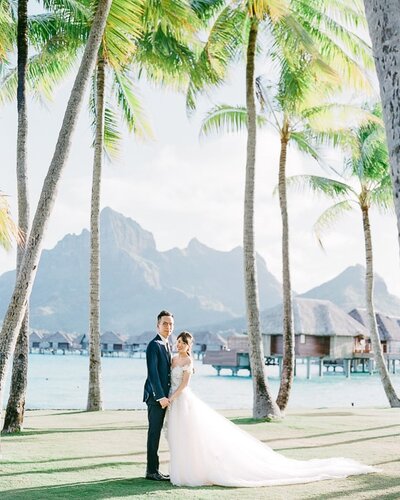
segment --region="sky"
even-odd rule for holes
[[[243,104],[245,96],[243,70],[235,68],[226,86],[200,99],[198,110],[189,118],[186,112],[184,96],[170,90],[159,90],[144,82],[138,88],[154,132],[155,140],[141,141],[125,131],[120,160],[104,165],[101,207],[107,206],[133,219],[154,235],[158,250],[163,251],[174,247],[185,248],[193,237],[210,247],[226,251],[242,244],[246,137],[245,133],[199,138],[200,124],[207,110],[217,103]],[[325,251],[321,250],[312,229],[313,224],[330,202],[310,194],[289,191],[289,204],[292,286],[295,291],[301,293],[334,277],[347,267],[365,261],[361,217],[357,212],[340,220],[324,238]],[[92,135],[86,97],[73,138],[72,149],[62,177],[56,201],[44,241],[44,248],[52,248],[67,233],[78,233],[89,226],[92,156]],[[271,131],[263,130],[258,133],[255,212],[256,248],[266,262],[269,270],[281,281],[281,227],[278,197],[272,193],[277,183],[279,150],[279,139]],[[32,218],[53,152],[72,82],[72,76],[56,91],[52,102],[29,101],[29,128],[28,151],[29,185]],[[400,296],[399,257],[395,217],[372,212],[372,227],[375,252],[375,271],[384,278],[391,292]],[[16,142],[16,107],[15,103],[2,105],[0,116],[1,165],[0,190],[8,194],[14,218],[16,214],[15,146]],[[311,173],[326,175],[315,162],[290,149],[288,159],[288,175]],[[15,251],[6,252],[0,248],[0,274],[15,267]],[[340,165],[340,157],[334,156],[334,161]]]

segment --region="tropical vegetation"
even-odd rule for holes
[[[375,207],[383,211],[389,210],[393,204],[392,188],[384,127],[380,121],[381,113],[380,109],[376,106],[370,119],[362,125],[343,130],[340,139],[342,146],[347,154],[345,160],[343,177],[338,179],[319,176],[296,176],[288,179],[289,184],[306,185],[312,190],[335,200],[334,204],[323,212],[315,224],[315,230],[320,241],[322,232],[328,228],[341,216],[350,211],[358,209],[361,216],[364,237],[366,272],[366,301],[368,317],[368,329],[370,334],[373,353],[385,392],[391,407],[400,407],[400,400],[393,385],[384,356],[377,325],[373,300],[374,277],[372,236],[371,232],[370,213],[371,208]]]

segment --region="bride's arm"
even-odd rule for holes
[[[181,383],[173,394],[169,397],[169,401],[171,402],[178,398],[180,394],[186,387],[187,387],[190,379],[191,374],[191,370],[184,370],[183,373],[182,381]]]

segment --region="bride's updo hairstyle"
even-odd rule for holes
[[[181,339],[183,343],[189,346],[188,354],[191,358],[192,357],[191,348],[192,348],[193,340],[194,340],[193,336],[190,332],[186,331],[182,331],[178,336],[176,340]]]

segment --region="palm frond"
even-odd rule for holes
[[[303,111],[303,115],[306,119],[310,128],[317,132],[340,131],[347,131],[351,128],[359,127],[370,122],[382,123],[381,119],[375,116],[368,110],[356,105],[337,103],[328,103],[308,108]]]
[[[132,81],[132,76],[125,72],[118,72],[114,71],[113,74],[114,79],[113,84],[113,91],[125,122],[129,130],[134,132],[137,137],[146,138],[152,137],[152,132],[149,124],[144,112],[143,107],[138,96],[138,92],[135,88]]]
[[[393,211],[394,206],[393,191],[393,187],[390,175],[386,174],[381,180],[377,186],[371,190],[370,194],[370,198],[371,206],[377,207],[382,213],[391,212]]]
[[[276,22],[284,16],[288,16],[290,11],[288,3],[286,1],[278,0],[248,0],[247,4],[248,8],[249,15],[257,17],[257,19],[262,20],[267,16],[274,22]]]
[[[118,116],[114,110],[110,106],[108,102],[105,108],[104,125],[104,149],[107,156],[110,161],[117,160],[120,156],[120,146],[122,138],[121,133],[119,129],[119,123]]]
[[[220,104],[208,111],[201,125],[200,131],[200,135],[203,136],[209,135],[223,131],[227,133],[239,132],[247,129],[247,110],[245,107],[224,105],[226,104]],[[260,128],[267,123],[267,119],[261,115],[257,115],[257,123]]]
[[[198,94],[211,86],[216,86],[222,83],[227,71],[229,65],[238,55],[243,47],[243,42],[248,29],[248,20],[245,9],[228,5],[218,16],[210,29],[207,40],[199,53],[195,63],[191,69],[186,101],[187,103],[187,108],[193,110],[196,106],[196,99]]]
[[[6,195],[0,191],[0,246],[6,250],[10,250],[12,246],[12,241],[16,240],[18,244],[23,238],[23,233],[19,230],[17,226],[12,219]]]
[[[355,207],[354,203],[347,200],[339,202],[325,210],[318,219],[314,225],[313,228],[315,234],[321,247],[323,248],[322,237],[323,233],[330,229],[340,216],[342,216],[347,212],[352,211]]]
[[[43,97],[51,99],[55,86],[59,84],[74,67],[78,56],[77,52],[71,51],[69,47],[66,50],[58,49],[54,54],[52,46],[47,46],[42,48],[41,52],[32,56],[28,59],[26,78],[28,89],[36,99]],[[17,84],[17,67],[13,66],[8,68],[6,73],[0,82],[0,103],[12,100],[16,98]]]
[[[352,195],[357,196],[353,188],[349,185],[343,182],[330,178],[312,175],[296,175],[287,177],[286,182],[288,187],[295,188],[301,191],[308,189],[317,194],[322,194],[330,198],[346,198]]]
[[[304,153],[309,156],[310,156],[316,160],[321,163],[323,161],[319,151],[316,147],[316,142],[314,137],[310,137],[310,134],[303,131],[291,131],[290,138],[294,143],[300,152]]]
[[[172,33],[166,33],[160,28],[152,32],[147,32],[140,40],[137,45],[137,49],[134,58],[134,63],[141,75],[146,75],[147,80],[174,88],[178,90],[185,90],[188,84],[189,75],[195,64],[195,54],[192,49],[185,43],[181,43],[174,37]]]

